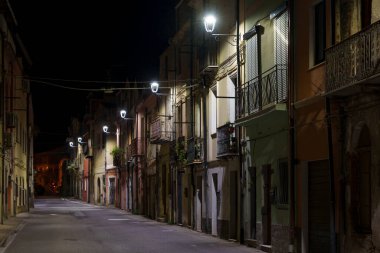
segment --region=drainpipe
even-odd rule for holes
[[[251,179],[250,196],[250,200],[253,206],[252,207],[251,214],[252,212],[251,227],[251,237],[256,240],[257,238],[257,227],[256,223],[257,217],[257,205],[256,200],[257,188],[256,167],[257,166],[252,166],[254,167],[250,167],[249,170],[251,174]]]
[[[1,100],[0,105],[1,112],[0,112],[2,120],[1,129],[2,142],[4,143],[5,135],[5,94],[4,73],[4,45],[5,41],[4,39],[4,35],[1,31],[0,34],[1,38],[1,65],[0,69],[1,73],[1,85],[0,96]],[[1,169],[2,167],[1,175],[2,181],[1,192],[2,190],[1,199],[1,215],[0,220],[1,218],[1,224],[4,224],[5,210],[6,206],[5,202],[6,196],[5,192],[6,188],[5,171],[5,155],[4,144],[1,150]]]
[[[177,223],[176,222],[176,217],[175,217],[177,212],[175,210],[176,206],[175,205],[175,199],[177,199],[177,195],[175,192],[176,186],[174,182],[178,182],[176,180],[177,177],[176,168],[175,162],[172,162],[170,168],[171,166],[171,171],[172,175],[171,180],[171,189],[172,187],[171,196],[171,215],[173,224]],[[176,87],[177,81],[176,83],[177,77],[177,56],[176,52],[177,48],[175,44],[174,45],[174,81],[173,94],[174,94],[172,98],[172,109],[171,114],[173,115],[172,120],[172,126],[174,125],[173,130],[174,128],[173,136],[174,144],[176,141],[176,131],[175,133],[176,128],[174,123],[176,116],[175,118],[176,107],[175,109],[176,103]]]
[[[326,112],[328,132],[329,159],[330,177],[330,194],[331,198],[330,203],[330,218],[331,242],[331,252],[337,252],[337,234],[335,230],[336,223],[335,210],[335,184],[334,177],[333,150],[332,135],[331,118],[330,99],[326,97]],[[342,174],[343,172],[342,188],[340,189],[345,189],[345,177],[346,173],[345,169],[343,165],[345,141],[345,120],[344,111],[341,106],[340,111],[341,127],[342,125],[343,129],[341,129],[342,153]],[[331,46],[335,44],[335,22],[336,24],[335,15],[335,0],[330,0],[330,17],[331,27],[330,31],[331,35]],[[344,191],[342,191],[342,203],[343,231],[346,232],[346,211],[345,213],[346,201]]]
[[[190,87],[191,85],[190,92],[190,138],[192,138],[195,145],[194,126],[195,122],[194,117],[194,109],[193,84],[193,66],[194,58],[193,60],[194,54],[193,50],[194,42],[194,11],[192,8],[191,13],[190,38],[191,39],[190,46]],[[194,199],[196,191],[195,187],[194,172],[194,164],[190,165],[191,174],[191,178],[192,194],[190,199],[189,197],[189,203],[191,207],[192,217],[192,221],[189,222],[192,224],[192,228],[195,229],[195,209],[194,211],[195,204]],[[192,206],[191,202],[193,202]],[[190,196],[190,191],[189,194]]]
[[[346,199],[345,188],[347,177],[347,170],[345,160],[345,154],[346,140],[345,136],[346,128],[346,116],[343,105],[340,105],[339,111],[340,119],[340,124],[341,128],[340,132],[341,152],[341,177],[342,179],[340,184],[341,194],[341,206],[342,224],[344,234],[346,234],[347,230],[346,215]]]
[[[147,160],[148,156],[147,154],[147,150],[148,144],[147,146],[148,141],[147,134],[147,126],[148,122],[147,118],[148,112],[148,110],[145,106],[145,111],[144,129],[144,138],[143,143],[144,147],[143,152],[144,150],[144,167],[141,173],[142,177],[143,186],[142,205],[142,210],[141,214],[146,215],[147,213],[147,202],[148,194],[147,187],[148,189],[147,182],[147,176],[146,172],[147,168]],[[158,173],[157,163],[156,166],[156,173]],[[160,182],[156,182],[157,185]],[[158,205],[158,203],[155,204]]]
[[[236,209],[240,211],[240,236],[239,240],[240,244],[244,244],[245,240],[244,229],[244,187],[243,182],[244,168],[242,158],[242,153],[240,139],[242,135],[241,127],[239,126],[236,130],[236,141],[238,153],[238,158],[240,169],[240,184],[239,182],[240,188],[240,204],[238,200],[237,203]],[[235,99],[235,120],[237,117],[237,112],[236,108],[238,108],[238,103],[237,101],[239,88],[241,87],[240,68],[240,31],[239,27],[240,21],[240,0],[235,0],[235,6],[236,38],[236,56],[237,72],[236,76]]]
[[[204,183],[204,193],[205,213],[205,232],[207,233],[209,232],[208,221],[208,173],[207,169],[208,170],[207,143],[208,134],[207,133],[207,115],[206,96],[207,98],[206,91],[207,91],[206,84],[206,79],[207,78],[203,77],[203,88],[202,97],[203,103],[202,101],[203,119],[203,164],[204,180],[203,185]]]
[[[93,158],[89,157],[85,159],[89,160],[88,161],[87,166],[88,164],[88,190],[87,203],[91,203],[92,189],[92,159]]]
[[[295,59],[294,54],[295,50],[294,37],[294,29],[293,29],[295,21],[293,16],[294,10],[294,1],[289,1],[289,42],[288,65],[288,86],[287,90],[288,96],[288,122],[289,132],[288,137],[289,141],[288,160],[288,166],[290,170],[290,178],[289,182],[290,186],[289,207],[289,245],[288,252],[295,252],[294,246],[295,244],[295,122],[294,99],[294,73],[293,69]]]
[[[329,187],[330,201],[330,238],[331,252],[334,253],[337,251],[337,237],[335,229],[335,193],[335,181],[334,172],[333,143],[332,134],[331,117],[330,98],[326,97],[325,101],[326,119],[327,125],[328,149],[329,171],[329,179],[330,183]]]
[[[139,209],[139,188],[138,170],[140,169],[139,160],[139,156],[137,156],[140,148],[141,150],[141,145],[139,145],[139,138],[142,136],[139,136],[139,118],[137,114],[136,116],[136,126],[135,124],[136,130],[136,138],[135,136],[136,142],[136,153],[134,159],[135,162],[134,167],[135,187],[135,202],[133,206],[135,208],[134,213],[136,214],[140,214]]]
[[[29,186],[30,180],[31,171],[30,160],[30,139],[31,141],[30,134],[30,127],[29,123],[30,119],[29,108],[30,105],[29,104],[30,94],[28,90],[27,89],[27,93],[26,104],[27,102],[26,108],[27,136],[27,141],[26,160],[26,169],[27,177],[26,175],[27,193],[27,204],[26,202],[27,208],[28,213],[29,211],[30,205],[31,191],[31,187]]]
[[[203,119],[202,117],[203,129],[203,174],[204,179],[203,183],[205,210],[205,222],[204,227],[205,233],[209,233],[208,218],[208,184],[208,171],[207,142],[208,135],[207,132],[207,115],[206,111],[207,109],[206,100],[207,96],[206,92],[208,91],[206,83],[206,77],[207,76],[203,75],[202,86],[203,84],[202,91],[202,108],[203,114],[202,112]],[[203,33],[203,39],[202,37],[203,47],[205,44],[205,33]],[[203,9],[206,10],[206,1],[203,1]]]

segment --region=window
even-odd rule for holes
[[[21,122],[19,122],[19,120],[17,116],[15,114],[15,120],[16,136],[16,142],[19,143],[20,143],[20,130]]]
[[[325,57],[326,39],[325,13],[325,4],[323,0],[322,2],[320,2],[314,6],[314,35],[314,65],[318,64],[324,61]]]
[[[277,96],[277,100],[282,101],[287,98],[287,86],[288,80],[287,76],[288,54],[289,32],[289,16],[288,11],[286,11],[274,19],[273,24],[274,22],[274,61],[277,66],[276,82]]]
[[[177,120],[178,124],[177,129],[177,136],[179,137],[183,135],[182,127],[183,123],[182,116],[182,111],[183,105],[182,107],[182,102],[180,102],[180,103],[177,107]]]
[[[368,27],[371,23],[371,15],[372,11],[371,9],[372,1],[370,0],[361,0],[361,27],[362,29]]]
[[[253,37],[248,40],[247,41],[246,52],[247,66],[246,77],[249,82],[251,80],[258,76],[258,70],[257,65],[258,67],[257,50],[257,35],[254,35]]]
[[[283,205],[287,205],[288,203],[288,177],[289,179],[288,172],[288,166],[287,159],[281,159],[278,164],[278,169],[279,181],[278,190],[277,188],[278,193],[277,200],[277,204]]]
[[[210,134],[216,134],[216,124],[217,118],[216,113],[216,85],[210,88],[209,97],[209,109],[207,113],[209,130]]]
[[[190,130],[192,130],[194,114],[193,116],[193,105],[190,96],[188,97],[186,97],[185,111],[186,125],[186,133],[188,138],[191,137],[193,137],[193,132]]]

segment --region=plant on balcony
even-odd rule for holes
[[[176,143],[176,148],[177,160],[182,164],[186,164],[187,160],[187,153],[185,149],[185,145],[184,140],[179,140],[177,144]]]
[[[113,157],[113,165],[115,166],[119,166],[121,165],[121,161],[122,157],[125,152],[124,149],[123,149],[119,147],[114,147],[111,151],[110,153]]]

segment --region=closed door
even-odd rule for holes
[[[212,231],[212,235],[217,235],[217,219],[218,211],[217,209],[218,201],[217,197],[218,193],[218,175],[217,173],[213,173],[212,176],[213,187],[211,187],[212,194],[211,201],[212,199],[211,212],[212,212],[211,215],[212,220],[211,221]]]
[[[262,212],[262,222],[263,244],[268,245],[272,244],[271,243],[271,205],[270,198],[271,180],[271,176],[272,172],[271,169],[271,165],[265,165],[262,167],[263,181],[264,205],[262,207],[261,214]]]
[[[329,226],[330,222],[329,203],[330,199],[329,188],[329,180],[328,161],[326,160],[321,161],[309,162],[308,181],[309,188],[308,201],[309,225],[309,253],[318,252],[330,252],[330,247]]]
[[[201,222],[202,216],[201,218],[202,208],[202,177],[198,176],[200,177],[197,177],[197,187],[195,199],[196,211],[196,229],[197,231],[201,231]]]
[[[115,203],[115,178],[110,178],[110,182],[108,183],[110,183],[109,190],[110,190],[109,195],[109,203],[110,205],[114,205]]]
[[[230,231],[229,235],[230,239],[237,239],[237,231],[238,205],[238,192],[237,175],[237,171],[233,171],[231,172],[230,173]]]

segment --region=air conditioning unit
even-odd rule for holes
[[[5,133],[4,138],[4,142],[3,140],[4,146],[4,148],[9,148],[13,147],[14,144],[13,135],[12,133]]]
[[[9,112],[7,113],[6,114],[6,127],[9,128],[15,128],[17,123],[17,118],[15,114],[16,113]]]

